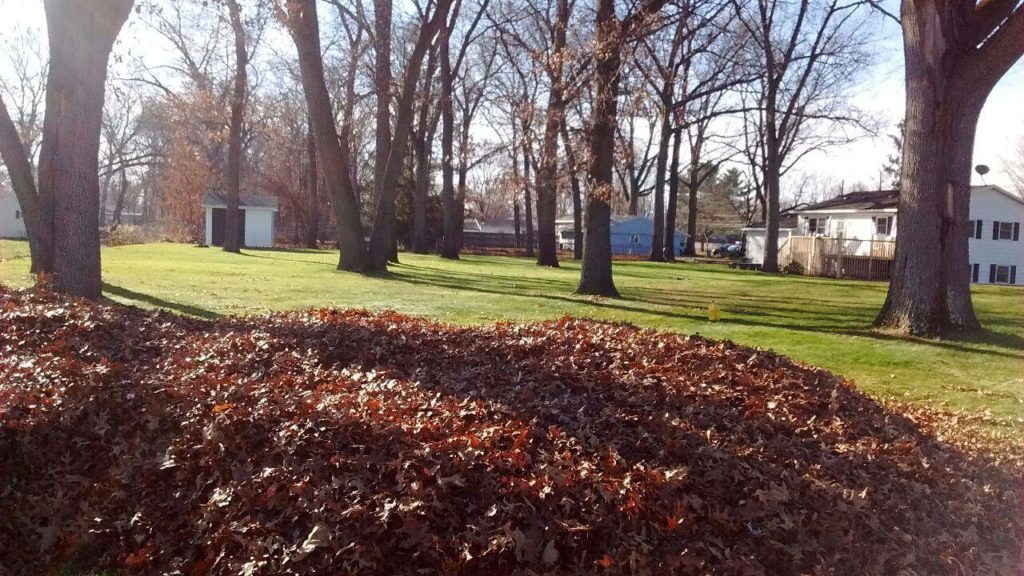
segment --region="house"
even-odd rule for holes
[[[467,217],[463,223],[463,246],[467,248],[480,249],[514,249],[518,247],[516,242],[515,223],[513,219],[497,219],[489,221],[484,221],[474,217]],[[521,231],[520,244],[525,243],[525,226]]]
[[[611,216],[610,234],[612,254],[617,256],[632,255],[650,255],[653,237],[654,223],[652,219],[645,216]],[[572,250],[575,242],[572,218],[558,218],[556,222],[556,233],[560,249]],[[676,255],[681,255],[685,246],[686,232],[675,231]]]
[[[793,260],[809,263],[808,272],[849,277],[886,278],[894,258],[898,231],[898,190],[852,192],[823,202],[797,208],[792,211],[796,218],[795,226],[784,233],[780,230],[780,263]],[[1020,225],[1024,220],[1024,200],[997,186],[972,186],[969,210],[969,252],[972,282],[986,284],[1024,284],[1024,278],[1017,280],[1017,268],[1024,270],[1024,244],[1020,239]],[[763,227],[747,229],[747,255],[755,264],[763,261],[763,239],[757,249],[758,237],[763,238]]]
[[[277,198],[261,196],[239,196],[239,207],[243,214],[239,233],[243,240],[242,245],[251,248],[269,248],[273,246],[278,202]],[[202,203],[205,213],[205,244],[212,246],[223,246],[226,223],[226,198],[223,193],[211,192],[203,196]]]
[[[25,224],[19,203],[15,194],[11,191],[0,189],[0,238],[12,238],[23,239],[27,237]]]

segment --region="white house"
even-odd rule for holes
[[[790,229],[780,230],[780,253],[789,237],[825,237],[841,241],[843,257],[878,257],[881,252],[891,259],[898,231],[898,191],[853,192],[827,201],[792,209],[797,221]],[[1024,200],[997,186],[973,186],[971,190],[969,213],[969,252],[973,283],[1024,284],[1024,278],[1017,279],[1017,269],[1024,271],[1024,243],[1020,239],[1020,226],[1024,219]],[[744,230],[747,234],[747,255],[755,264],[763,261],[763,228],[751,228]]]
[[[251,248],[269,248],[273,246],[278,202],[277,198],[260,196],[240,196],[239,205],[243,215],[240,228],[240,234],[243,239],[243,246]],[[226,199],[223,194],[211,192],[204,196],[202,203],[205,213],[205,244],[212,246],[223,246],[226,222]]]
[[[26,238],[26,231],[23,216],[17,198],[13,192],[0,189],[0,238]]]

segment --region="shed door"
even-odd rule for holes
[[[224,246],[224,242],[226,223],[226,208],[212,208],[212,245],[220,247]],[[239,244],[245,246],[245,235],[246,211],[242,208],[240,211],[241,216],[239,230]]]

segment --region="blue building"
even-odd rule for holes
[[[610,233],[612,253],[618,256],[634,255],[638,256],[649,255],[651,251],[654,226],[653,220],[645,216],[612,216]],[[571,218],[562,218],[557,221],[559,245],[560,249],[567,250],[572,250],[575,242]],[[675,235],[675,255],[680,256],[685,245],[686,233],[676,230]]]

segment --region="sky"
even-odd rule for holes
[[[904,110],[903,57],[899,25],[885,20],[872,42],[877,62],[850,97],[854,105],[879,117],[885,127],[879,137],[861,139],[851,144],[830,148],[827,152],[815,153],[805,158],[790,177],[794,179],[809,176],[833,186],[842,185],[848,189],[858,185],[875,186],[878,181],[880,168],[893,150],[889,140],[883,134],[894,132]],[[1018,143],[1024,136],[1024,67],[1023,60],[999,83],[990,96],[980,118],[975,145],[974,163],[988,165],[992,171],[983,179],[975,173],[974,183],[995,184],[1010,188],[1010,180],[1006,167]],[[7,35],[20,28],[45,29],[41,0],[0,0],[0,35]],[[140,26],[129,25],[122,35],[117,50],[122,53],[129,51],[148,59],[147,52],[159,51],[146,36]],[[896,7],[896,0],[882,0],[890,11]]]

